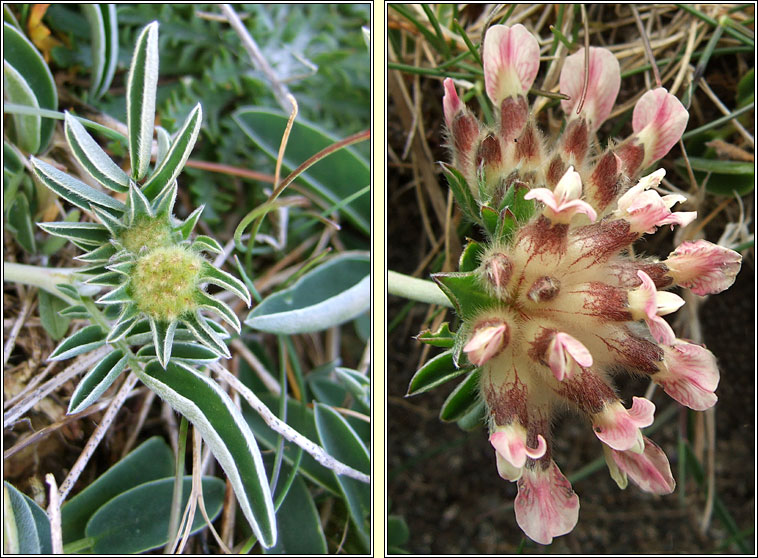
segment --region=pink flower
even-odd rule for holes
[[[672,345],[663,347],[664,357],[660,372],[653,376],[654,380],[662,387],[667,394],[680,403],[692,409],[701,411],[712,407],[718,399],[714,392],[718,385],[720,377],[715,357],[710,351],[699,345],[676,340]]]
[[[650,188],[658,185],[665,174],[665,169],[658,169],[657,171],[640,179],[637,185],[632,188],[619,198],[616,216],[624,219],[630,223],[630,230],[639,233],[654,233],[657,227],[667,224],[685,226],[696,218],[697,212],[681,212],[671,213],[670,208],[676,203],[686,201],[684,196],[672,194],[661,197],[658,193]]]
[[[542,435],[537,435],[537,448],[533,449],[526,445],[527,432],[525,428],[516,422],[503,426],[497,426],[490,436],[489,441],[495,449],[499,475],[506,480],[517,481],[520,477],[527,458],[538,459],[545,454],[547,447],[546,441]]]
[[[448,129],[452,130],[452,125],[455,118],[465,108],[458,95],[453,80],[450,78],[446,78],[443,82],[445,93],[443,97],[443,110],[446,123]]]
[[[578,522],[579,500],[565,476],[561,473],[557,465],[551,460],[548,469],[535,469],[525,468],[518,482],[518,493],[514,505],[517,523],[528,537],[540,544],[550,544],[553,538],[570,532]]]
[[[503,25],[493,25],[486,32],[483,48],[483,61],[486,90],[489,97],[499,109],[504,98],[526,95],[535,80],[539,67],[539,46],[535,37],[520,23],[510,27]]]
[[[644,158],[640,168],[643,169],[666,155],[673,146],[681,137],[687,125],[689,115],[686,109],[676,97],[668,93],[665,88],[658,88],[644,94],[634,107],[632,125],[638,141],[644,146]]]
[[[582,113],[588,120],[592,131],[596,131],[608,117],[612,109],[618,94],[621,80],[619,63],[611,51],[604,48],[590,47],[589,58],[589,75],[588,86],[583,106]],[[581,48],[578,52],[566,58],[560,77],[560,92],[569,95],[571,99],[561,101],[562,108],[570,120],[577,117],[576,110],[580,101],[585,79],[585,49]]]
[[[502,322],[497,323],[485,322],[477,327],[474,334],[462,350],[466,353],[471,363],[477,366],[481,366],[504,349],[508,342],[508,328],[506,323]]]
[[[550,368],[557,380],[562,381],[566,378],[570,378],[574,375],[577,366],[586,367],[592,366],[593,362],[592,356],[587,348],[579,341],[566,333],[557,332],[548,346],[548,363]]]
[[[653,337],[660,343],[671,345],[675,339],[675,334],[667,322],[660,317],[674,312],[684,304],[684,300],[676,294],[657,291],[654,282],[644,271],[640,270],[636,274],[642,282],[641,287],[628,291],[628,302],[630,311],[634,319],[644,319],[648,326]]]
[[[677,284],[689,288],[694,293],[700,296],[719,293],[727,289],[733,284],[741,266],[742,256],[737,252],[704,240],[699,240],[694,242],[684,242],[671,253],[665,263],[669,270],[669,274]]]
[[[625,485],[627,475],[643,490],[655,494],[668,494],[674,491],[675,482],[671,473],[670,466],[666,456],[660,448],[649,439],[643,436],[644,446],[644,452],[638,453],[629,450],[625,451],[610,450],[610,455],[614,465],[609,461],[608,452],[606,458],[613,477],[620,486]]]
[[[639,429],[652,425],[654,418],[655,405],[645,398],[633,397],[632,409],[626,410],[621,403],[617,401],[607,405],[602,411],[593,417],[593,425],[595,433],[600,440],[615,450],[641,453],[644,448],[643,437]]]
[[[532,188],[523,198],[527,200],[536,199],[543,203],[546,207],[544,214],[552,223],[569,223],[575,214],[580,213],[586,214],[593,223],[597,217],[595,210],[588,203],[578,199],[582,192],[581,178],[571,165],[552,191],[546,188]]]

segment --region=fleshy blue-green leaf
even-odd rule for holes
[[[66,111],[64,115],[65,123],[65,135],[73,154],[82,166],[97,182],[110,189],[117,192],[127,192],[129,185],[129,177],[105,152],[86,130],[80,122]]]
[[[261,455],[254,437],[241,413],[226,393],[213,381],[190,368],[170,362],[164,370],[156,361],[152,361],[141,371],[135,370],[142,382],[191,422],[198,430],[227,475],[242,510],[256,536],[264,547],[270,547],[276,542],[277,532],[273,503]]]
[[[66,200],[80,208],[89,211],[91,204],[121,212],[125,211],[125,204],[91,187],[75,178],[40,160],[32,157],[31,162],[38,177],[47,187]]]
[[[34,501],[7,482],[4,482],[3,513],[4,547],[4,553],[17,554],[52,554],[51,534],[49,521],[45,512]]]
[[[164,187],[175,179],[182,170],[195,144],[202,120],[202,109],[199,102],[188,116],[182,127],[177,134],[166,155],[144,185],[143,190],[144,194],[150,199],[154,198]]]
[[[105,344],[105,339],[106,335],[98,325],[90,325],[78,331],[61,342],[51,354],[48,358],[49,361],[64,360],[95,349]]]
[[[105,472],[78,494],[65,502],[61,509],[62,525],[64,544],[83,538],[86,525],[92,515],[104,504],[116,496],[132,488],[147,482],[171,476],[174,470],[174,457],[172,451],[161,437],[152,437],[144,442]]]
[[[54,79],[42,56],[30,41],[16,28],[4,21],[3,50],[3,58],[21,73],[33,92],[37,100],[40,109],[58,110],[58,97]],[[43,151],[47,146],[54,132],[55,120],[42,117],[40,125],[40,141],[39,150]]]
[[[8,102],[39,109],[39,104],[33,91],[21,73],[4,59],[3,64],[4,73],[3,77],[4,95]],[[39,152],[41,131],[41,117],[37,115],[12,114],[13,129],[17,143],[25,152],[34,153]]]
[[[68,329],[71,320],[62,313],[68,307],[68,303],[53,295],[44,290],[40,289],[38,293],[38,306],[41,322],[43,327],[53,339],[57,341],[63,337]]]
[[[370,456],[368,450],[359,437],[346,421],[335,410],[318,403],[314,403],[314,414],[316,426],[321,444],[332,457],[366,474],[370,474]],[[371,509],[371,494],[370,485],[342,475],[337,475],[337,481],[346,499],[351,517],[364,544],[368,547],[370,530],[369,524]]]
[[[67,414],[71,414],[81,412],[98,399],[111,385],[126,367],[128,360],[121,350],[115,350],[107,355],[81,379],[71,398]]]
[[[100,508],[87,523],[85,535],[93,539],[93,554],[133,554],[140,553],[163,546],[169,542],[169,524],[174,483],[174,478],[170,477],[145,483],[130,489],[115,497]],[[203,498],[208,516],[212,521],[219,514],[223,505],[225,483],[217,477],[202,477]],[[191,492],[192,476],[184,476],[183,483],[181,509],[185,508]],[[191,529],[193,533],[205,527],[206,523],[202,514],[198,512],[194,518]]]
[[[144,28],[137,39],[127,81],[126,99],[127,103],[127,122],[129,141],[129,149],[132,169],[131,176],[136,180],[140,180],[146,175],[150,163],[154,126],[159,61],[158,40],[158,22],[154,21]]]
[[[304,275],[295,284],[267,298],[253,310],[244,322],[252,328],[273,333],[286,334],[302,333],[322,330],[352,320],[367,310],[370,305],[370,261],[367,255],[346,254],[335,257]]]
[[[371,183],[369,164],[351,148],[344,148],[331,154],[308,169],[301,177],[312,189],[332,203],[337,204]],[[234,119],[251,140],[272,158],[276,159],[288,116],[267,108],[255,107],[242,107],[233,114]],[[292,171],[316,153],[340,140],[333,137],[313,124],[297,119],[293,125],[283,162],[283,167]],[[339,211],[366,234],[370,233],[371,208],[369,195],[364,195],[341,207]]]

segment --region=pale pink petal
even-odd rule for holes
[[[586,214],[591,221],[595,221],[597,217],[595,210],[588,203],[578,199],[582,193],[581,176],[570,166],[558,183],[553,191],[545,188],[532,188],[523,198],[527,200],[536,199],[547,206],[543,213],[552,223],[569,223],[575,214],[580,213]]]
[[[634,107],[632,127],[640,142],[644,145],[645,149],[643,168],[666,155],[673,146],[681,137],[687,125],[689,114],[680,101],[662,87],[645,93]]]
[[[620,470],[624,473],[643,490],[656,494],[668,494],[674,491],[675,482],[671,473],[670,466],[666,456],[660,448],[644,436],[644,450],[641,454],[630,451],[620,451],[612,450],[613,458]]]
[[[582,111],[591,124],[591,129],[595,132],[608,117],[614,104],[620,88],[620,69],[618,61],[610,51],[604,48],[590,47],[589,60],[589,74],[588,87]],[[576,109],[580,100],[585,78],[585,51],[582,47],[578,52],[566,58],[560,77],[560,92],[569,95],[571,99],[561,101],[562,108],[570,119],[576,118]]]
[[[498,426],[490,437],[490,442],[500,456],[507,460],[510,464],[517,468],[523,467],[527,457],[534,459],[538,459],[544,455],[546,451],[547,445],[543,436],[537,435],[538,444],[537,448],[533,449],[528,447],[526,443],[526,431],[523,426],[516,423],[512,423],[505,426]]]
[[[733,284],[741,266],[742,256],[737,252],[704,240],[699,240],[694,242],[684,242],[671,253],[665,263],[676,283],[690,289],[694,293],[701,296],[718,293],[727,289]]]
[[[680,403],[692,409],[701,411],[711,407],[717,402],[717,397],[714,392],[718,385],[720,377],[718,367],[714,356],[710,351],[699,345],[676,340],[668,346],[664,346],[664,358],[663,369],[654,376],[655,381],[662,387],[667,394]]]
[[[478,328],[463,349],[467,354],[470,361],[477,366],[480,366],[495,356],[506,346],[508,339],[506,323],[498,323],[496,324],[485,324]]]
[[[535,37],[520,23],[510,27],[503,25],[494,25],[487,30],[484,41],[483,52],[483,62],[486,90],[489,97],[496,106],[500,107],[503,99],[526,94],[533,83],[539,68],[539,45]]]
[[[588,349],[579,341],[573,337],[563,332],[557,332],[548,346],[548,364],[555,377],[560,381],[573,376],[574,372],[575,366],[587,367],[592,366],[593,362],[592,356]]]
[[[559,181],[554,190],[555,196],[560,205],[570,200],[576,200],[582,195],[582,188],[581,175],[575,171],[573,166],[569,166],[568,170],[564,174]]]
[[[658,292],[652,279],[643,270],[638,270],[637,275],[642,283],[638,288],[630,290],[627,295],[629,309],[634,319],[644,319],[647,324],[654,339],[660,343],[669,344],[673,343],[675,335],[669,324],[660,316],[674,312],[685,303],[678,295],[666,292]]]
[[[514,503],[514,507],[517,523],[529,538],[540,544],[551,544],[553,537],[566,534],[573,530],[578,520],[579,500],[566,478],[553,461],[546,470],[525,468],[518,484],[518,494]]]
[[[523,467],[515,467],[496,450],[495,449],[497,469],[499,476],[505,480],[512,481],[516,481],[520,479],[524,470]]]
[[[524,199],[529,200],[535,199],[541,202],[555,212],[557,212],[559,205],[553,192],[546,188],[532,188],[525,194]]]
[[[463,105],[459,98],[454,84],[452,78],[446,78],[443,83],[445,89],[445,93],[443,97],[443,110],[446,123],[449,130],[452,130],[452,124],[455,117],[463,108]]]
[[[653,403],[643,398],[633,397],[633,404],[630,410],[625,409],[620,402],[614,402],[606,406],[604,410],[593,417],[593,428],[598,438],[613,449],[622,451],[626,450],[641,452],[644,448],[640,429],[652,425],[655,407]]]

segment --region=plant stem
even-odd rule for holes
[[[12,262],[3,262],[3,280],[7,282],[14,282],[37,287],[43,289],[53,295],[62,299],[70,304],[78,304],[79,302],[59,291],[55,286],[62,283],[73,285],[83,294],[81,281],[79,280],[77,268],[50,268],[20,264]],[[88,286],[84,288],[92,289],[96,292],[99,291],[99,287],[92,287]]]
[[[436,284],[431,281],[419,279],[415,278],[392,271],[388,271],[388,293],[394,295],[421,302],[449,307],[453,305]]]

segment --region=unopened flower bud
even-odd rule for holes
[[[508,284],[512,276],[513,269],[513,265],[510,259],[504,254],[500,252],[493,252],[490,256],[486,257],[483,263],[483,269],[486,280],[492,287],[499,298],[504,298]]]
[[[551,300],[560,292],[560,281],[554,277],[544,276],[536,280],[528,291],[527,296],[530,299],[535,302],[543,302]]]
[[[737,252],[704,240],[699,240],[694,242],[684,242],[671,253],[665,263],[676,284],[689,288],[692,292],[698,295],[716,294],[728,289],[734,282],[741,266],[742,256]]]
[[[469,361],[476,366],[481,366],[498,354],[507,346],[509,338],[508,326],[505,322],[492,320],[480,324],[475,328],[474,333],[462,350],[467,353]]]

